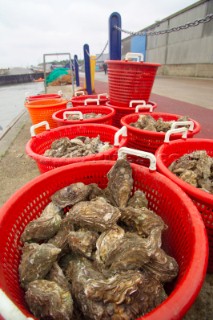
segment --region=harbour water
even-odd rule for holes
[[[25,107],[24,106],[25,97],[31,95],[36,95],[36,94],[44,92],[44,83],[42,82],[32,82],[28,83],[18,84],[14,85],[0,86],[0,133],[4,132],[9,127],[11,122],[23,111]]]

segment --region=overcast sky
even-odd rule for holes
[[[42,62],[44,53],[71,53],[71,55],[77,54],[79,59],[83,58],[83,45],[87,43],[90,49],[90,54],[100,53],[103,49],[108,39],[108,25],[109,17],[113,12],[117,12],[121,15],[122,23],[122,28],[132,31],[138,31],[188,6],[198,1],[192,0],[0,0],[0,68],[36,65]],[[56,57],[56,60],[63,59],[63,56]],[[122,39],[128,35],[122,34]]]

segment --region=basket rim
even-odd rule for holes
[[[145,133],[153,137],[164,137],[166,133],[164,132],[156,132],[148,130],[141,129],[130,126],[128,120],[133,116],[138,115],[138,116],[143,114],[148,115],[155,115],[160,117],[167,116],[167,115],[176,117],[180,117],[183,115],[173,114],[168,113],[156,112],[152,113],[144,111],[145,112],[134,113],[123,116],[120,120],[121,123],[129,129],[127,130],[140,134],[141,132],[141,134]],[[193,131],[191,131],[190,130],[189,135],[194,134],[192,135],[199,133],[201,129],[201,125],[195,120],[191,118],[188,119],[192,121],[193,121],[195,125]],[[180,133],[176,133],[172,136],[174,137],[178,137],[181,138],[182,134]]]
[[[78,106],[70,108],[59,110],[52,114],[52,119],[60,124],[62,123],[67,124],[89,123],[97,122],[107,120],[115,115],[115,111],[113,108],[105,106],[89,105],[87,106]],[[70,120],[68,119],[66,120],[58,117],[58,116],[61,112],[70,111],[80,111],[82,112],[83,114],[89,112],[85,110],[91,110],[91,111],[95,108],[100,110],[100,112],[104,110],[108,111],[110,112],[99,118],[94,118],[79,120]],[[83,112],[81,111],[85,111],[86,112]]]
[[[76,125],[71,125],[58,127],[41,133],[30,139],[27,143],[25,147],[26,153],[33,159],[43,164],[52,166],[56,165],[58,166],[67,165],[71,163],[72,162],[82,162],[91,160],[91,157],[95,161],[97,157],[102,156],[102,155],[107,156],[112,154],[127,142],[127,137],[121,137],[121,140],[118,147],[113,145],[113,147],[105,151],[90,155],[82,157],[68,158],[62,158],[46,157],[37,153],[32,150],[33,142],[34,144],[35,139],[42,139],[40,138],[48,140],[48,136],[53,135],[62,131],[72,130],[76,128],[79,128],[79,124],[74,124]],[[111,125],[109,125],[96,123],[94,124],[91,123],[87,124],[83,124],[80,126],[85,128],[89,127],[91,131],[92,128],[97,129],[98,126],[101,129],[110,130],[114,131],[114,134],[120,129]],[[58,135],[62,138],[64,136]]]
[[[141,318],[137,319],[162,319],[169,320],[174,317],[174,305],[175,307],[175,314],[180,316],[180,319],[190,307],[200,290],[204,280],[204,276],[207,267],[208,249],[208,242],[205,227],[201,217],[197,209],[190,198],[186,195],[184,191],[172,181],[158,172],[153,172],[152,175],[160,178],[166,185],[171,187],[183,199],[191,218],[194,240],[193,242],[194,248],[191,261],[180,284],[175,288],[165,301],[152,311]],[[54,169],[34,178],[14,193],[3,206],[0,210],[0,225],[4,225],[7,219],[6,214],[9,209],[15,206],[20,197],[25,196],[28,192],[32,190],[35,185],[42,182],[44,185],[48,185],[48,181],[59,176],[61,171],[65,171],[68,175],[73,170],[75,171],[80,169],[82,165],[81,163],[78,163]],[[83,165],[87,167],[89,172],[91,166],[107,166],[110,168],[116,161],[103,160],[98,161],[92,161],[84,162]],[[149,171],[148,168],[134,164],[130,164],[133,170],[145,171]],[[0,264],[0,270],[2,267]]]
[[[51,99],[47,98],[49,99],[38,99],[31,101],[25,103],[25,107],[29,109],[46,108],[52,108],[61,106],[66,105],[68,101],[65,99],[60,98],[62,99],[60,100],[59,98]],[[51,104],[47,104],[52,100],[55,100],[55,102]],[[48,103],[46,104],[42,104],[40,105],[39,103],[44,101]],[[58,101],[59,99],[60,101]]]
[[[205,202],[209,204],[213,207],[213,194],[209,194],[209,193],[199,189],[182,180],[169,170],[165,165],[162,159],[162,155],[166,153],[167,149],[168,149],[172,146],[177,145],[177,153],[182,144],[194,145],[196,146],[199,142],[199,145],[202,141],[204,148],[203,146],[202,150],[205,150],[205,142],[207,145],[207,143],[211,145],[213,150],[213,140],[210,139],[194,138],[193,139],[175,140],[172,141],[167,144],[167,143],[162,144],[156,151],[155,153],[157,165],[157,169],[163,174],[169,178],[185,191],[185,192],[193,197]]]
[[[137,66],[149,66],[158,67],[162,65],[159,63],[155,63],[140,61],[140,62],[124,60],[106,60],[105,62],[108,64],[112,64],[123,65],[125,64]]]
[[[76,102],[80,103],[81,102],[85,102],[83,101],[90,98],[95,99],[99,98],[98,97],[98,94],[94,94],[92,95],[81,95],[73,97],[69,100],[72,102]],[[100,96],[99,100],[103,102],[104,101],[108,101],[108,98],[104,96]]]

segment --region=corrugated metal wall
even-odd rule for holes
[[[146,53],[146,61],[161,63],[162,65],[158,73],[161,74],[186,76],[207,77],[213,77],[213,19],[209,23],[202,23],[197,26],[182,30],[161,35],[151,36],[147,36]],[[207,14],[213,13],[213,0],[202,0],[204,1],[199,1],[192,5],[184,9],[161,21],[159,25],[153,26],[152,31],[156,31],[165,30],[192,22],[198,19],[205,18]],[[124,44],[127,39],[130,44],[130,49],[134,37],[129,37],[122,41],[123,48],[125,48]],[[121,54],[125,54],[123,50]],[[135,42],[138,39],[134,39]]]

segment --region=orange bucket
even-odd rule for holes
[[[28,111],[33,125],[39,123],[43,121],[47,121],[49,124],[51,129],[57,127],[57,122],[52,119],[52,114],[62,109],[66,108],[67,104],[67,100],[61,98],[61,99],[56,98],[58,99],[39,99],[36,101],[29,101],[25,103],[25,107],[26,107]],[[45,127],[41,127],[37,129],[36,130],[36,134],[41,133],[39,132],[45,131]]]

